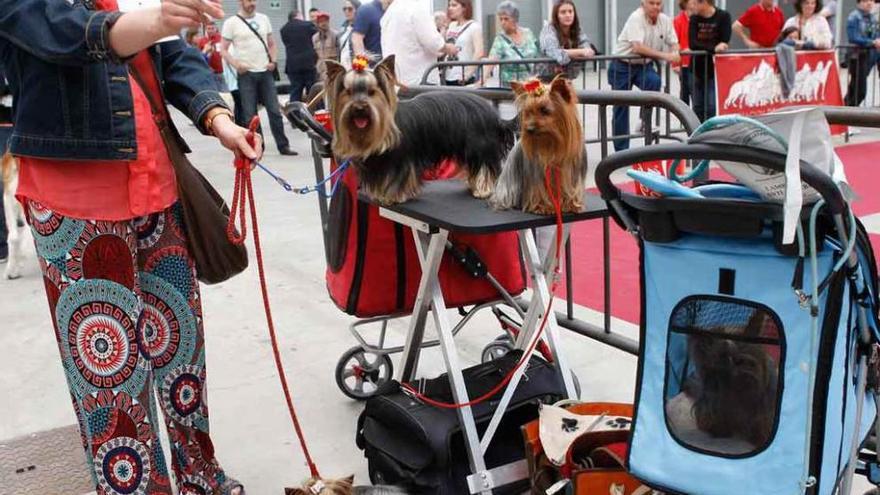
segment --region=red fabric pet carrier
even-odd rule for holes
[[[409,229],[380,216],[377,207],[359,200],[357,195],[358,179],[355,169],[349,168],[331,201],[329,217],[326,279],[330,297],[342,311],[358,317],[370,317],[411,312],[417,293],[421,273],[413,238]],[[517,295],[526,289],[525,272],[515,232],[491,235],[451,235],[450,240],[458,247],[470,247],[479,255],[489,271],[511,295]],[[479,304],[501,298],[498,292],[486,279],[472,277],[447,252],[441,264],[440,282],[448,307]],[[430,179],[444,179],[454,177],[456,173],[455,165],[443,164],[431,175]]]

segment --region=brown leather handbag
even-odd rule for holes
[[[225,281],[246,269],[248,265],[248,255],[245,245],[234,245],[227,237],[227,227],[230,211],[223,198],[203,175],[193,166],[184,153],[182,144],[171,123],[170,117],[165,106],[157,76],[147,53],[141,52],[130,66],[132,75],[149,100],[153,113],[174,168],[177,182],[179,202],[181,207],[189,252],[195,263],[198,279],[205,284],[215,284]],[[148,65],[137,58],[147,56]]]

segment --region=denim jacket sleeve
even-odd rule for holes
[[[204,59],[198,51],[184,43],[182,39],[178,38],[172,41],[162,42],[159,47],[165,95],[169,102],[191,118],[193,122],[202,133],[207,133],[203,120],[208,110],[219,106],[227,108],[226,104],[219,94],[219,86],[215,77]]]
[[[119,61],[110,48],[108,31],[121,14],[116,12],[91,11],[80,4],[72,5],[62,0],[0,0],[0,36],[18,48],[40,59],[53,64],[73,66],[106,61]]]
[[[847,19],[846,30],[849,43],[862,47],[868,47],[872,45],[873,39],[868,38],[862,31],[862,16],[857,13],[857,11],[851,14]]]

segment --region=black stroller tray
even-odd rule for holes
[[[388,210],[426,223],[432,226],[453,232],[476,234],[486,234],[527,229],[555,225],[556,221],[554,216],[544,216],[527,213],[517,210],[498,211],[491,208],[485,200],[474,198],[468,190],[464,182],[457,180],[439,180],[425,183],[421,195],[416,199],[400,204],[383,207]],[[584,207],[581,212],[563,215],[563,223],[608,217],[609,211],[604,201],[596,194],[584,192]],[[361,199],[374,204],[369,198],[361,194]]]

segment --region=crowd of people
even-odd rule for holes
[[[416,0],[378,0],[362,3],[358,0],[344,1],[341,24],[332,21],[333,14],[312,8],[306,20],[297,10],[290,13],[288,22],[279,30],[287,56],[284,70],[290,83],[290,100],[303,100],[323,74],[326,59],[348,66],[356,55],[365,54],[374,62],[394,53],[398,80],[403,85],[420,84],[426,72],[428,84],[480,87],[485,85],[507,87],[513,82],[537,76],[546,82],[561,74],[575,80],[582,72],[586,62],[599,53],[581,24],[574,0],[556,0],[549,18],[538,35],[520,23],[520,8],[514,0],[504,0],[496,6],[497,34],[486,49],[481,21],[474,18],[474,0],[448,0],[447,9],[431,14]],[[831,27],[837,10],[836,0],[791,0],[796,14],[786,20],[777,0],[758,0],[736,19],[711,0],[678,0],[679,14],[673,19],[663,13],[663,0],[644,0],[628,17],[611,51],[615,59],[608,64],[608,83],[615,90],[657,90],[661,89],[660,63],[669,63],[680,79],[680,95],[702,121],[715,115],[714,55],[728,50],[734,35],[750,49],[770,49],[781,43],[802,50],[833,48],[834,40]],[[254,12],[255,0],[241,0],[242,11],[224,22],[222,31],[210,26],[203,36],[192,39],[237,103],[236,121],[243,124],[256,110],[257,103],[268,108],[272,131],[281,154],[294,154],[284,134],[271,76],[278,53],[267,16]],[[859,105],[865,96],[867,76],[880,59],[876,50],[880,33],[874,0],[862,0],[846,20],[847,42],[865,49],[852,49],[846,58],[852,68],[846,100],[849,105]],[[629,114],[625,107],[615,108],[613,121],[616,150],[628,148]],[[436,70],[428,70],[438,62],[449,62]],[[681,56],[686,49],[699,54]],[[553,60],[536,64],[535,59]]]

